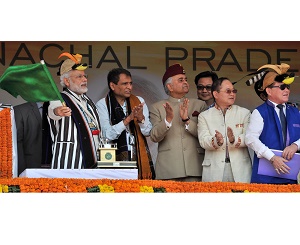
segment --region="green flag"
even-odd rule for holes
[[[7,68],[3,74],[0,79],[0,88],[5,90],[16,98],[19,94],[25,101],[32,102],[43,102],[55,100],[59,100],[63,103],[63,99],[46,65],[41,60],[41,63],[26,65],[11,66]]]

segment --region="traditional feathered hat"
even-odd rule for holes
[[[294,73],[290,74],[293,76],[289,76],[287,73],[287,72],[290,67],[288,64],[283,63],[280,65],[276,65],[268,64],[261,66],[258,70],[258,71],[263,70],[271,69],[271,71],[267,72],[263,79],[263,83],[261,89],[261,91],[265,90],[265,88],[271,85],[274,81],[286,83],[284,84],[291,84],[294,80]]]
[[[259,68],[255,72],[248,74],[237,81],[232,84],[234,84],[238,82],[244,78],[248,76],[253,76],[245,82],[247,86],[251,86],[253,83],[255,91],[259,97],[263,100],[267,99],[267,95],[265,91],[265,88],[272,84],[274,81],[281,82],[287,84],[291,84],[294,80],[295,76],[296,77],[294,73],[287,74],[287,72],[290,67],[288,64],[282,63],[279,65],[275,64],[277,65],[268,64],[264,65]]]
[[[82,55],[78,54],[71,54],[67,52],[65,52],[59,55],[58,59],[64,56],[68,57],[70,59],[66,59],[61,65],[58,72],[57,73],[58,76],[60,76],[67,72],[68,72],[71,70],[85,70],[88,66],[86,63],[82,64],[81,63]]]
[[[267,64],[260,67],[255,72],[248,74],[237,81],[232,83],[234,84],[240,81],[244,78],[248,76],[252,76],[251,78],[246,81],[247,86],[252,86],[250,85],[254,84],[254,88],[256,93],[262,100],[266,100],[267,96],[265,89],[269,86],[275,81],[280,82],[287,84],[291,84],[297,76],[292,72],[291,74],[287,74],[287,72],[290,67],[288,64],[282,63],[278,65]]]
[[[295,75],[294,73],[288,74],[287,73],[287,72],[290,67],[288,64],[282,63],[280,65],[276,65],[268,64],[264,65],[257,69],[257,71],[253,73],[251,73],[245,76],[255,75],[254,76],[247,80],[246,83],[248,86],[252,85],[252,84],[260,81],[261,85],[258,89],[259,90],[264,92],[265,88],[272,84],[274,81],[281,82],[286,84],[290,84],[294,81]]]

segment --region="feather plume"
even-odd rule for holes
[[[58,58],[58,59],[62,57],[62,56],[66,56],[67,57],[73,61],[76,63],[74,64],[79,64],[81,60],[82,55],[81,57],[77,57],[67,52],[65,52],[61,54],[60,55]],[[81,59],[78,59],[79,58]]]

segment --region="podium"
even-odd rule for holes
[[[101,142],[97,151],[97,160],[98,158],[97,164],[97,168],[100,169],[107,169],[105,168],[112,169],[137,169],[137,162],[135,161],[116,161],[116,156],[117,144],[108,142],[107,140],[101,139],[100,140]]]

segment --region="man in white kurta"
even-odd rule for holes
[[[207,182],[223,181],[224,182],[250,182],[252,168],[251,161],[247,146],[245,144],[245,132],[249,123],[250,111],[234,104],[236,97],[237,90],[234,88],[232,83],[226,78],[219,78],[212,86],[212,92],[215,99],[215,106],[199,114],[198,119],[198,137],[200,145],[205,149],[205,157],[202,166],[203,166],[202,181]]]

